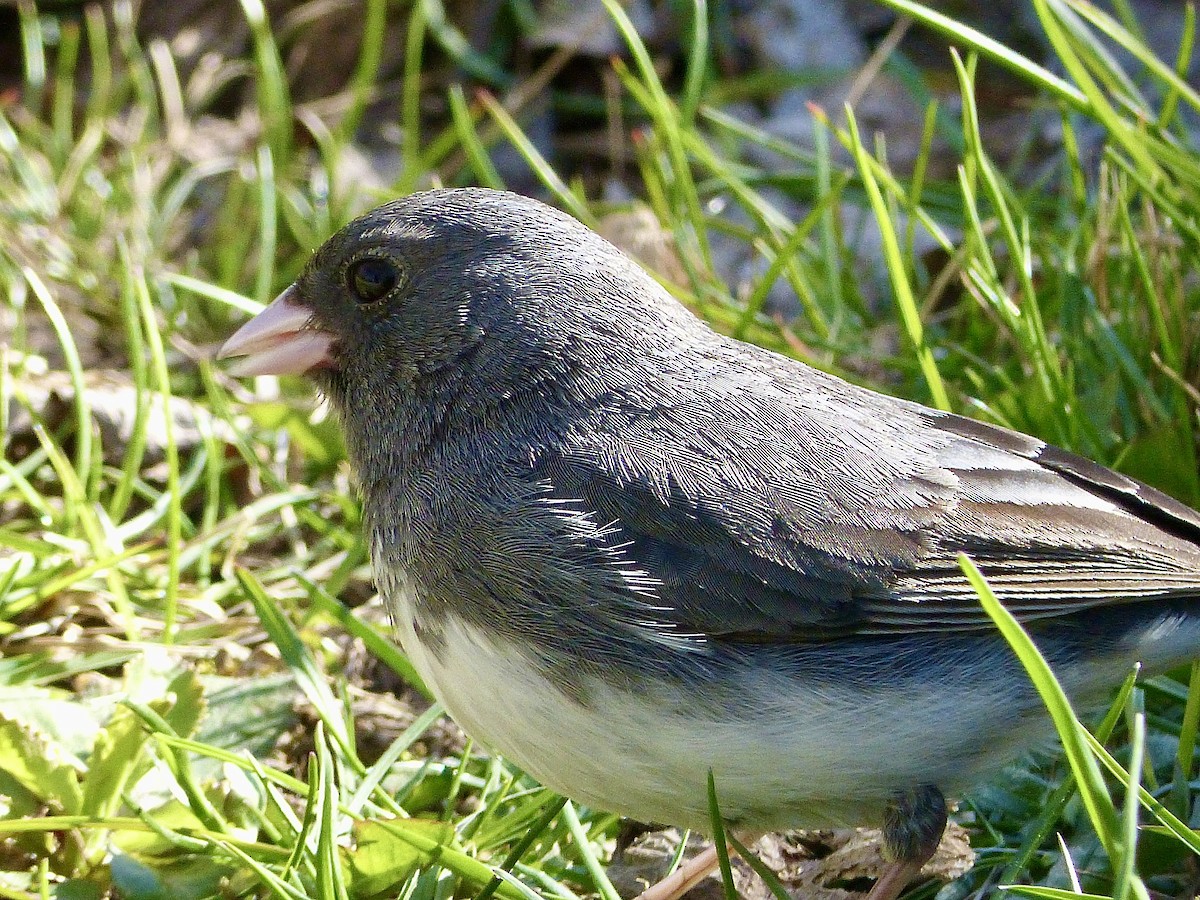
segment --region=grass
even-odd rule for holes
[[[242,0],[253,53],[184,79],[164,43],[138,44],[127,2],[71,20],[18,5],[26,74],[20,96],[0,108],[0,425],[0,893],[5,897],[278,897],[614,896],[602,868],[618,826],[613,816],[567,804],[444,727],[397,649],[370,585],[357,502],[335,430],[300,381],[235,383],[210,363],[210,348],[293,277],[309,252],[341,224],[380,199],[431,184],[503,183],[488,151],[504,143],[516,148],[550,200],[592,224],[611,212],[524,133],[523,105],[547,88],[556,59],[524,81],[465,42],[436,2],[415,3],[407,21],[401,96],[404,168],[378,195],[343,177],[355,132],[376,91],[387,3],[368,3],[361,56],[337,119],[291,100],[276,34],[259,0]],[[950,38],[963,100],[961,116],[930,108],[923,155],[908,173],[889,166],[886,137],[865,133],[851,110],[814,110],[815,142],[800,148],[722,110],[704,4],[697,1],[681,85],[667,84],[618,3],[605,4],[630,52],[611,62],[614,114],[633,126],[630,181],[679,253],[667,287],[721,329],[893,393],[1034,433],[1200,504],[1195,432],[1200,362],[1200,165],[1184,123],[1200,106],[1177,61],[1153,58],[1133,21],[1073,0],[1035,0],[1036,15],[1059,63],[1052,70],[909,0],[882,0]],[[942,897],[1019,883],[1025,896],[1056,897],[1077,889],[1122,900],[1194,887],[1193,783],[1200,689],[1167,677],[1125,686],[1108,717],[1085,733],[1026,647],[1025,658],[1058,723],[1070,760],[1026,759],[968,796],[956,816],[969,828],[979,863]],[[990,160],[973,100],[979,57],[1013,70],[1061,120],[1062,150],[1039,180]],[[251,123],[213,154],[192,152],[215,126],[204,118],[223,87],[246,80],[254,86]],[[447,59],[495,93],[451,89],[446,122],[422,121],[422,83],[434,58]],[[742,245],[761,263],[748,285],[725,284],[713,261],[717,241]],[[927,163],[935,135],[962,149],[954,178],[932,180]],[[798,298],[799,314],[785,325],[763,313],[777,283]],[[408,685],[379,741],[377,698],[398,684]],[[879,232],[882,258],[872,266],[860,245],[869,229]],[[1189,9],[1179,60],[1191,55],[1195,17]],[[809,210],[795,222],[780,197]]]

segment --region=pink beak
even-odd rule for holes
[[[315,368],[332,364],[330,353],[334,335],[310,327],[313,312],[297,302],[294,284],[286,289],[262,311],[233,334],[218,351],[217,358],[242,357],[229,367],[230,374],[237,376],[303,374]]]

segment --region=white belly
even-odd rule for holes
[[[891,792],[932,781],[950,792],[972,782],[978,772],[1012,752],[1006,745],[1023,730],[997,716],[996,697],[947,697],[934,688],[928,696],[900,695],[882,688],[871,698],[832,689],[801,695],[794,681],[768,674],[742,685],[747,701],[736,717],[697,718],[690,692],[672,685],[635,695],[597,680],[583,686],[584,704],[555,687],[516,647],[456,618],[441,623],[436,654],[417,637],[406,602],[396,616],[403,648],[426,683],[468,734],[502,753],[546,785],[584,804],[641,820],[708,830],[707,777],[712,768],[723,818],[748,830],[878,824]],[[991,744],[987,755],[951,750],[963,729],[976,729],[972,747],[985,732]],[[945,728],[947,744],[935,737]]]

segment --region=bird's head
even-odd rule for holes
[[[229,369],[236,375],[309,374],[341,413],[354,452],[355,432],[373,423],[420,438],[449,412],[478,419],[510,406],[529,416],[550,417],[556,405],[585,406],[588,397],[615,393],[648,356],[667,355],[698,323],[657,284],[606,241],[569,216],[533,200],[509,193],[479,189],[429,191],[389,203],[351,222],[316,251],[297,280],[220,348],[220,357],[240,357]]]

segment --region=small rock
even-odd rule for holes
[[[538,27],[527,37],[530,45],[537,48],[569,47],[582,54],[602,58],[624,53],[626,49],[624,41],[601,0],[544,0],[538,6]],[[652,42],[655,29],[654,15],[647,0],[636,0],[623,5],[639,36],[648,43]]]
[[[753,51],[759,66],[795,72],[846,72],[862,64],[868,56],[865,43],[849,22],[843,3],[837,0],[817,4],[809,0],[765,0],[750,4],[738,23],[739,35]]]
[[[154,393],[140,397],[137,388],[126,372],[103,369],[84,372],[83,383],[91,418],[99,430],[105,461],[112,465],[121,465],[132,437],[140,401],[147,403],[145,431],[144,465],[153,465],[164,459],[168,440],[167,422],[160,399]],[[52,370],[43,374],[22,376],[16,379],[8,410],[9,422],[7,437],[16,445],[34,441],[33,426],[36,420],[51,430],[74,419],[76,392],[68,372]],[[182,397],[171,397],[169,404],[171,415],[171,438],[182,453],[201,443],[206,430],[230,440],[233,435],[227,423],[214,417],[206,408]]]
[[[628,209],[611,212],[604,216],[599,223],[599,233],[648,269],[671,283],[683,285],[687,283],[687,274],[679,257],[673,234],[662,227],[653,211],[645,205],[636,205]]]

